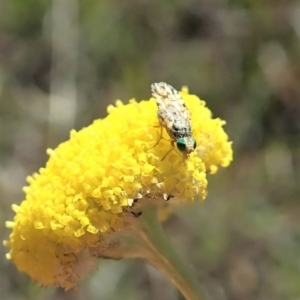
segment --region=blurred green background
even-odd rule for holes
[[[190,266],[213,300],[259,300],[300,299],[300,138],[300,2],[285,0],[179,0],[165,1],[129,0],[125,1],[107,0],[0,0],[0,219],[2,223],[13,218],[11,203],[20,203],[24,197],[22,190],[26,176],[45,164],[47,147],[55,147],[61,142],[68,139],[69,131],[87,126],[95,119],[106,115],[106,107],[117,99],[127,100],[134,97],[138,100],[150,98],[150,83],[160,81],[168,82],[178,89],[184,85],[207,102],[215,117],[221,117],[227,121],[226,129],[234,146],[234,161],[230,167],[209,178],[209,192],[207,200],[201,205],[192,205],[180,210],[165,225],[167,233],[182,257]],[[0,281],[1,299],[75,299],[132,299],[142,300],[183,299],[170,283],[159,273],[140,260],[117,261],[100,260],[98,269],[80,284],[79,291],[64,292],[50,288],[44,289],[31,282],[27,275],[19,273],[13,264],[5,259],[6,248],[0,247]],[[0,229],[0,240],[8,238],[9,231],[2,225]]]

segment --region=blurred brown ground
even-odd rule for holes
[[[190,91],[205,100],[215,116],[227,120],[226,129],[234,146],[234,161],[231,166],[210,178],[209,195],[204,204],[185,207],[168,221],[165,227],[177,250],[191,266],[213,300],[263,300],[300,299],[300,137],[300,5],[298,1],[280,0],[237,0],[233,1],[215,0],[155,1],[139,0],[120,1],[72,0],[0,0],[0,223],[13,219],[11,204],[21,202],[24,196],[22,190],[26,177],[44,165],[47,158],[45,150],[67,139],[71,128],[79,129],[90,124],[93,120],[106,115],[106,107],[117,99],[127,100],[134,97],[138,100],[150,98],[150,83],[163,80],[178,88],[188,84]],[[98,270],[81,283],[79,292],[63,292],[59,290],[41,288],[31,282],[27,275],[19,273],[11,262],[5,260],[7,249],[0,247],[0,281],[1,299],[31,300],[58,299],[138,299],[182,299],[164,277],[141,261],[100,261]],[[7,239],[9,232],[2,224],[0,228],[0,240]]]

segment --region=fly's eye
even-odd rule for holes
[[[195,150],[197,146],[197,144],[195,140],[193,144],[193,149]]]
[[[177,144],[177,148],[178,148],[180,152],[185,152],[186,150],[186,143],[184,139],[183,138],[179,138],[176,143]]]

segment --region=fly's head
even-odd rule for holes
[[[177,147],[179,151],[185,154],[189,154],[193,152],[196,148],[196,141],[191,137],[181,137],[183,138],[178,138],[176,142]]]

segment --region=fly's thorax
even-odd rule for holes
[[[177,139],[176,142],[177,147],[179,151],[185,154],[189,154],[195,150],[196,148],[196,141],[190,136],[188,137],[182,137]]]
[[[190,124],[186,122],[183,120],[177,120],[177,121],[173,123],[171,131],[176,140],[180,138],[186,138],[191,137],[191,129]]]

